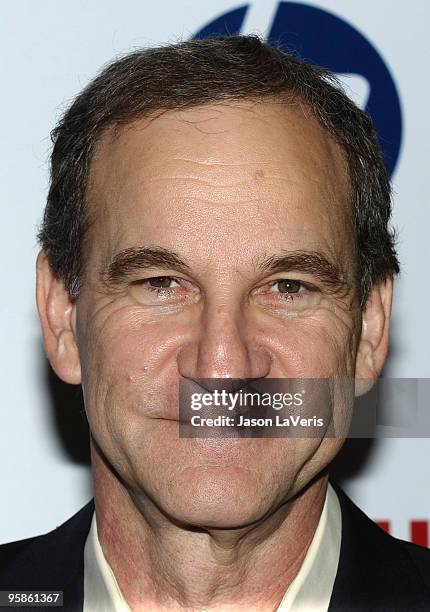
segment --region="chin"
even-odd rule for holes
[[[251,524],[261,519],[268,511],[276,501],[276,497],[267,487],[263,487],[254,473],[239,468],[212,467],[187,469],[169,488],[165,501],[162,505],[167,513],[178,522],[202,528],[237,528]]]

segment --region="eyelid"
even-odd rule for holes
[[[143,277],[143,276],[133,281],[132,280],[133,284],[136,284],[145,282],[158,278],[168,278],[174,280],[178,282],[182,281],[192,283],[189,279],[179,276],[175,274],[161,273],[162,274],[153,273],[153,274]]]

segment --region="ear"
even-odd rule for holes
[[[371,291],[362,314],[362,329],[358,348],[355,371],[356,385],[356,396],[364,394],[370,390],[381,373],[388,354],[393,287],[393,279],[390,277],[374,285]]]
[[[41,251],[37,257],[36,272],[36,298],[46,354],[55,373],[66,383],[81,384],[81,371],[79,355],[76,339],[76,303],[70,296],[63,282],[56,278],[48,262],[45,252]]]

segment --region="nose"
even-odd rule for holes
[[[267,377],[270,371],[272,359],[269,350],[262,345],[250,320],[240,309],[234,310],[230,307],[213,306],[204,310],[194,330],[193,338],[182,347],[177,356],[178,368],[180,375],[187,378],[196,379],[225,378],[242,379],[255,379]]]

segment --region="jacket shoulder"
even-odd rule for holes
[[[41,535],[7,543],[0,545],[0,577],[2,572],[3,572],[5,568],[25,551],[27,547],[31,546],[46,537],[45,535]]]
[[[430,549],[414,544],[400,540],[404,545],[407,553],[419,573],[429,592],[430,592]]]
[[[94,509],[94,503],[92,499],[89,503],[64,523],[48,533],[0,545],[0,588],[4,590],[16,588],[35,588],[40,589],[44,586],[58,589],[63,585],[67,577],[80,570],[83,565],[83,553],[86,537],[89,530]]]
[[[430,550],[394,537],[383,530],[363,513],[348,497],[339,486],[332,482],[341,505],[342,521],[342,538],[338,570],[332,594],[330,612],[355,612],[360,610],[383,612],[403,612],[407,610],[418,612],[430,610]]]

